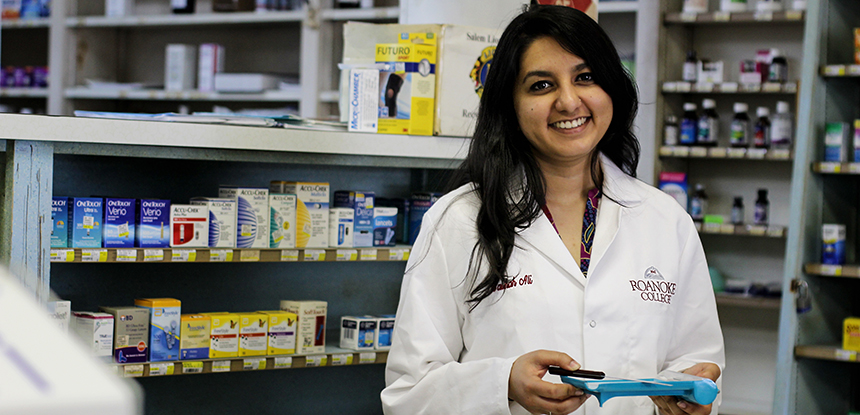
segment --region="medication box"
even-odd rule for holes
[[[234,357],[238,356],[239,342],[238,336],[239,334],[239,315],[230,313],[203,313],[211,318],[211,324],[209,358]]]
[[[164,82],[166,91],[181,91],[194,89],[196,80],[195,77],[197,70],[197,46],[189,44],[167,44],[165,54],[165,78]]]
[[[362,69],[354,68],[349,70],[349,110],[348,131],[353,132],[377,132],[378,128],[379,89],[379,69]]]
[[[171,234],[171,247],[204,248],[208,247],[209,239],[209,211],[207,206],[203,205],[195,205],[173,204],[171,207],[170,224]]]
[[[224,46],[214,43],[205,43],[200,45],[199,49],[198,72],[198,90],[204,92],[213,92],[215,89],[215,74],[224,71]]]
[[[350,247],[354,247],[354,210],[350,208],[331,208],[329,216],[329,246],[339,248]]]
[[[239,315],[239,356],[263,356],[267,354],[268,316],[258,313],[244,313]]]
[[[394,246],[396,241],[395,235],[397,224],[398,209],[393,207],[378,207],[373,209],[373,246]]]
[[[100,198],[70,198],[72,205],[69,209],[69,219],[70,247],[75,248],[102,248],[102,232],[103,200]]]
[[[149,311],[143,308],[129,306],[127,307],[99,307],[102,312],[112,315],[114,320],[113,343],[113,358],[116,363],[140,363],[148,361],[149,343]]]
[[[51,216],[52,220],[52,227],[50,239],[52,248],[63,248],[68,247],[68,238],[69,234],[68,223],[69,216],[68,207],[68,197],[53,197],[52,200]]]
[[[276,310],[271,311],[259,311],[259,313],[268,317],[268,333],[267,354],[272,355],[293,354],[296,350],[296,337],[298,321],[296,314],[284,311]]]
[[[349,208],[354,210],[353,237],[353,247],[369,247],[373,246],[373,214],[375,195],[373,192],[363,192],[339,190],[334,192],[333,203],[333,207],[338,208]]]
[[[181,314],[181,323],[182,327],[181,331],[182,335],[180,342],[180,359],[184,360],[193,359],[204,359],[209,358],[210,350],[211,320],[210,316],[199,314]]]
[[[74,321],[73,325],[74,331],[84,342],[92,352],[94,356],[101,357],[108,357],[112,355],[113,347],[113,318],[110,314],[98,312],[73,312]]]
[[[139,199],[137,202],[137,219],[136,246],[144,248],[161,248],[170,246],[170,228],[169,224],[170,212],[170,200]]]
[[[853,146],[854,150],[853,155],[853,162],[860,162],[860,119],[856,119],[854,122],[854,129]]]
[[[236,231],[237,203],[235,199],[217,198],[197,197],[190,200],[191,205],[203,205],[208,208],[209,214],[208,246],[211,248],[236,248]]]
[[[848,123],[842,122],[827,122],[825,129],[825,136],[824,140],[825,146],[824,157],[824,161],[839,162],[848,162],[847,157],[849,145],[850,127]]]
[[[317,353],[323,353],[325,350],[325,329],[327,309],[327,302],[306,300],[301,301],[285,300],[280,301],[280,309],[298,315],[298,328],[296,342],[296,353],[302,354]]]
[[[144,308],[149,310],[150,320],[149,340],[150,350],[150,362],[179,360],[179,354],[181,334],[181,301],[171,298],[144,298],[135,300],[135,306]]]
[[[71,303],[67,300],[51,300],[53,301],[48,301],[46,305],[48,309],[49,317],[56,323],[58,328],[64,333],[68,333],[71,321]]]
[[[376,318],[368,316],[343,316],[341,319],[340,344],[341,348],[357,350],[374,350],[375,346],[375,337],[377,326],[377,322]]]
[[[395,233],[396,242],[407,244],[409,241],[409,223],[410,201],[406,198],[380,198],[378,197],[375,202],[377,207],[393,207],[397,209],[397,213]]]
[[[395,324],[395,315],[388,314],[390,315],[382,315],[377,318],[377,330],[375,338],[376,340],[376,350],[386,350],[390,349],[392,343]]]
[[[283,194],[269,193],[270,220],[270,227],[269,248],[296,248],[296,213],[297,197],[293,194]]]
[[[329,227],[329,183],[321,182],[297,182],[271,181],[270,186],[270,192],[281,194],[293,194],[297,195],[296,216],[296,248],[323,248],[328,247]]]
[[[659,189],[673,197],[685,210],[687,210],[688,204],[688,188],[686,176],[686,173],[680,172],[661,172],[659,179]]]
[[[409,227],[409,244],[414,244],[420,230],[423,216],[438,199],[442,195],[438,193],[430,193],[425,192],[421,193],[413,193],[410,202]]]
[[[844,320],[843,327],[843,344],[842,348],[845,350],[856,351],[860,351],[860,318],[856,317],[849,317]]]
[[[843,265],[846,259],[845,254],[845,250],[846,228],[844,224],[822,224],[822,263],[829,265]]]
[[[231,186],[221,186],[219,190],[219,197],[236,200],[237,206],[237,218],[236,227],[237,233],[236,248],[269,248],[269,204],[268,199],[269,191],[264,188],[247,188]]]
[[[123,248],[134,247],[135,237],[135,214],[136,206],[135,199],[109,198],[104,198],[103,246],[106,248]]]
[[[384,69],[380,70],[378,132],[388,134],[433,135],[436,76],[436,44],[396,43],[376,44],[375,61],[386,65]]]

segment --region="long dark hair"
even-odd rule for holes
[[[637,90],[630,75],[624,68],[611,40],[595,21],[585,14],[571,7],[531,5],[510,23],[499,40],[482,94],[475,131],[467,157],[453,176],[452,187],[472,182],[482,203],[475,223],[479,236],[470,260],[469,273],[473,282],[468,302],[472,309],[494,292],[498,285],[510,281],[506,269],[513,250],[516,233],[531,225],[540,215],[545,199],[545,182],[532,152],[532,147],[520,129],[513,102],[514,85],[520,70],[520,60],[527,48],[538,38],[549,37],[555,40],[567,51],[582,58],[592,71],[595,81],[612,99],[613,117],[606,133],[591,156],[592,178],[598,190],[603,188],[603,178],[600,172],[598,153],[602,153],[628,175],[635,177],[639,156],[639,144],[631,129],[638,106]],[[489,268],[481,280],[481,258],[485,258]]]

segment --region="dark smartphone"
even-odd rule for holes
[[[567,376],[577,377],[591,379],[605,379],[605,373],[599,371],[581,370],[583,369],[572,371],[568,370],[555,366],[549,366],[548,369],[549,373],[554,375]]]

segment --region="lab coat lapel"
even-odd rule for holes
[[[522,231],[520,235],[524,241],[554,263],[563,271],[575,280],[584,286],[585,284],[585,278],[580,270],[579,266],[564,245],[555,229],[545,214],[541,214],[532,225]]]
[[[589,266],[589,274],[597,267],[617,233],[620,224],[623,208],[615,202],[604,196],[599,202],[594,241],[592,247],[591,258]]]

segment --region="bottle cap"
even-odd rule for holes
[[[684,111],[695,111],[697,108],[696,104],[694,103],[685,103],[683,107]]]
[[[774,57],[782,56],[780,50],[776,48],[771,48],[769,54],[771,59],[776,58]]]
[[[740,196],[735,196],[734,198],[734,202],[737,206],[738,205],[742,204],[743,200],[744,199]]]
[[[788,113],[789,111],[789,106],[788,102],[784,101],[778,101],[777,103],[776,110],[777,108],[777,113]]]
[[[688,60],[696,60],[696,52],[693,50],[688,50],[686,56]]]
[[[699,183],[698,182],[695,186],[695,190],[699,191],[700,190],[704,190],[704,188],[703,184]]]
[[[765,117],[769,116],[769,109],[766,107],[758,107],[756,113],[758,117]]]
[[[707,109],[711,109],[715,108],[715,101],[712,99],[704,99],[702,103],[703,108]]]
[[[677,122],[677,117],[674,115],[670,115],[666,117],[666,122],[672,124],[676,124]]]
[[[766,196],[768,192],[768,190],[766,189],[758,189],[758,195],[761,196]]]
[[[748,111],[748,103],[737,102],[733,104],[733,108],[735,113],[743,113]]]

